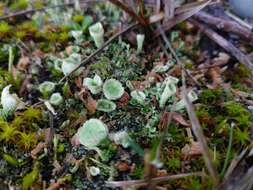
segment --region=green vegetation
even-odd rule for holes
[[[1,96],[0,119],[0,187],[25,189],[55,189],[62,188],[86,190],[112,190],[104,183],[111,181],[139,180],[187,173],[202,172],[203,176],[191,176],[170,180],[157,184],[158,188],[190,190],[210,190],[215,187],[201,154],[201,145],[194,131],[186,109],[186,102],[182,95],[183,85],[181,69],[176,60],[162,40],[158,40],[152,36],[157,30],[157,26],[153,24],[148,29],[144,24],[138,25],[113,40],[103,49],[99,49],[122,28],[134,22],[134,18],[126,18],[120,8],[108,2],[93,2],[86,4],[84,9],[80,9],[79,0],[68,6],[62,6],[63,1],[59,0],[46,1],[36,0],[31,4],[26,0],[10,0],[0,4],[0,17],[6,10],[12,13],[32,8],[53,7],[45,10],[0,21],[0,88]],[[244,149],[249,147],[252,141],[251,132],[253,124],[252,109],[252,99],[253,79],[249,69],[231,59],[224,65],[201,70],[204,62],[215,62],[220,49],[211,47],[203,47],[201,34],[186,20],[165,33],[179,58],[187,70],[186,83],[188,99],[192,102],[209,148],[210,158],[217,169],[221,183],[231,163]],[[153,14],[153,9],[145,5],[143,0],[136,4],[136,13],[143,21]],[[245,51],[253,51],[252,46],[246,45]],[[221,80],[220,84],[216,84],[217,77]],[[252,164],[246,160],[247,166]]]

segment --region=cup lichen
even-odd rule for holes
[[[103,83],[101,77],[97,75],[95,75],[94,78],[85,78],[83,81],[83,85],[88,88],[91,92],[92,94],[96,94],[100,93],[102,89],[102,85]]]
[[[100,111],[106,112],[110,112],[115,110],[116,108],[116,104],[113,102],[109,100],[105,99],[101,99],[97,101],[97,104],[96,109]]]
[[[99,48],[103,45],[104,41],[104,30],[102,25],[99,21],[98,23],[96,23],[89,27],[89,32],[94,41],[97,48]]]
[[[103,86],[103,92],[106,98],[110,100],[116,100],[120,98],[124,93],[124,89],[122,85],[118,80],[114,79],[108,79],[110,80],[106,80]]]
[[[80,127],[76,135],[78,141],[83,145],[90,149],[92,149],[98,146],[101,142],[103,140],[107,137],[108,133],[108,129],[107,127],[101,120],[92,118],[92,119],[87,120],[83,125],[84,126]]]

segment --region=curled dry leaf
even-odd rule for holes
[[[125,162],[117,162],[115,165],[116,169],[119,171],[123,172],[129,170],[130,168],[129,164]]]
[[[184,161],[185,160],[195,156],[200,156],[202,153],[201,146],[199,142],[193,141],[192,140],[191,144],[187,144],[183,147],[181,151],[183,156]]]
[[[159,169],[161,170],[157,170],[157,177],[163,177],[168,175],[167,171],[164,169]]]
[[[37,154],[41,152],[46,146],[46,143],[44,143],[40,142],[31,152],[31,155],[33,159],[36,159],[37,158]]]
[[[38,49],[32,52],[32,56],[42,58],[44,58],[45,54],[44,52]]]
[[[27,56],[22,56],[19,60],[17,66],[17,68],[18,70],[26,72],[28,68],[28,67],[30,64],[30,58]]]
[[[29,85],[32,78],[32,76],[31,75],[27,75],[23,82],[22,82],[21,86],[19,90],[19,96],[21,97],[25,97],[26,96],[28,92],[28,87],[27,89],[28,85],[28,83]]]
[[[175,121],[180,124],[184,126],[188,127],[191,125],[183,118],[182,114],[181,114],[177,112],[175,112],[174,114],[173,112],[173,117],[172,117],[174,121]]]
[[[221,85],[222,85],[223,81],[221,75],[221,71],[220,67],[214,67],[215,68],[211,68],[209,71],[209,75],[211,76],[213,83],[212,82],[212,87],[215,88]]]
[[[85,106],[90,114],[92,114],[96,112],[96,109],[97,103],[95,99],[93,99],[93,97],[89,94],[86,99],[85,102]]]

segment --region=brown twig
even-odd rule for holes
[[[216,43],[227,51],[231,53],[234,57],[238,59],[238,61],[248,67],[252,74],[253,74],[253,65],[249,57],[242,52],[236,47],[231,43],[214,31],[212,29],[208,28],[204,25],[193,19],[190,19],[190,22],[196,26],[205,34]]]
[[[253,32],[247,28],[234,21],[228,20],[223,19],[218,17],[215,17],[209,14],[202,11],[200,11],[194,15],[194,18],[207,24],[209,24],[216,27],[217,29],[221,29],[226,31],[228,32],[232,32],[241,36],[248,40],[253,41]]]
[[[123,3],[121,1],[117,0],[109,0],[109,1],[119,7],[127,13],[137,21],[141,24],[143,25],[147,25],[147,20],[144,19],[136,14],[133,10]]]
[[[135,23],[130,25],[129,26],[116,34],[107,41],[98,49],[84,60],[77,66],[76,67],[74,70],[67,75],[62,78],[59,82],[60,83],[65,80],[65,79],[71,75],[76,71],[82,66],[86,64],[91,61],[91,59],[97,55],[99,55],[109,44],[120,36],[138,25],[139,24]]]

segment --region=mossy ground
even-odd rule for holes
[[[161,109],[157,103],[160,91],[157,86],[166,76],[171,75],[180,78],[176,65],[163,73],[155,73],[151,70],[157,63],[176,62],[171,58],[167,58],[159,44],[149,40],[140,54],[136,54],[136,46],[129,41],[127,37],[123,37],[114,41],[98,56],[93,59],[90,64],[85,66],[79,76],[71,77],[62,83],[58,83],[64,75],[55,66],[56,60],[65,58],[74,52],[86,57],[96,50],[88,31],[91,17],[95,21],[104,18],[103,23],[106,27],[106,40],[114,33],[115,25],[122,13],[119,9],[106,3],[102,3],[84,13],[79,11],[73,13],[70,19],[63,24],[58,25],[50,21],[52,15],[45,15],[44,25],[38,25],[38,20],[29,20],[25,18],[18,18],[0,22],[0,61],[1,65],[0,74],[0,90],[11,83],[12,90],[20,96],[26,104],[25,108],[17,111],[12,116],[4,117],[0,120],[0,185],[1,189],[7,189],[9,185],[26,189],[42,189],[43,184],[50,186],[52,181],[62,180],[62,186],[71,189],[111,189],[104,186],[106,180],[119,180],[142,179],[146,176],[145,170],[146,164],[141,152],[149,153],[160,135],[159,123],[164,111],[169,111],[175,99],[169,99],[165,110]],[[247,68],[231,60],[229,64],[231,68],[227,69],[222,76],[224,83],[229,83],[231,88],[227,88],[223,86],[212,88],[200,87],[189,79],[186,84],[196,90],[199,97],[195,103],[196,113],[202,127],[216,166],[221,176],[228,149],[230,129],[232,125],[234,131],[233,142],[228,159],[229,163],[245,147],[252,141],[252,113],[245,102],[252,99],[252,86],[248,85],[253,80]],[[183,156],[182,150],[186,144],[191,144],[192,140],[187,134],[185,126],[174,120],[169,125],[161,153],[161,159],[163,166],[156,171],[156,176],[163,171],[163,175],[170,175],[182,173],[202,171],[206,167],[200,154]],[[101,118],[108,126],[111,133],[126,129],[136,146],[125,148],[107,139],[99,146],[101,156],[95,150],[88,150],[82,145],[74,146],[71,140],[78,129],[88,118]],[[95,73],[104,80],[111,78],[117,79],[125,86],[126,97],[117,101],[117,109],[109,113],[98,111],[92,111],[87,97],[97,100],[103,95],[92,95],[88,92],[83,93],[82,78],[87,77],[93,78]],[[199,67],[202,50],[199,45],[199,39],[194,31],[185,29],[187,24],[184,23],[174,29],[168,36],[187,69],[193,71]],[[44,104],[43,96],[38,89],[38,85],[46,80],[56,83],[56,92],[60,92],[64,98],[64,103],[53,108],[57,114],[53,115]],[[212,189],[212,182],[209,178],[189,177],[184,179],[169,181],[162,185],[168,189],[185,189],[189,190]],[[143,90],[147,96],[144,104],[139,104],[130,98],[129,80],[134,88]],[[28,5],[26,0],[19,0],[4,4],[0,4],[0,15],[4,6],[13,11],[26,9]],[[78,44],[68,32],[82,28],[83,34],[82,43]],[[14,53],[14,70],[8,72],[9,50],[12,46]],[[100,168],[101,172],[99,176],[93,177],[88,173],[88,168],[95,165]],[[205,76],[199,79],[200,84],[210,83],[210,77]],[[29,57],[29,62],[22,66],[19,62],[21,57]],[[240,97],[232,90],[238,90],[247,94],[247,97]],[[182,110],[180,114],[185,121],[189,123],[186,111]],[[40,143],[46,145],[33,155]],[[195,39],[194,43],[187,42],[187,36]],[[42,2],[36,0],[36,7],[44,6]],[[69,9],[62,8],[61,13]]]

